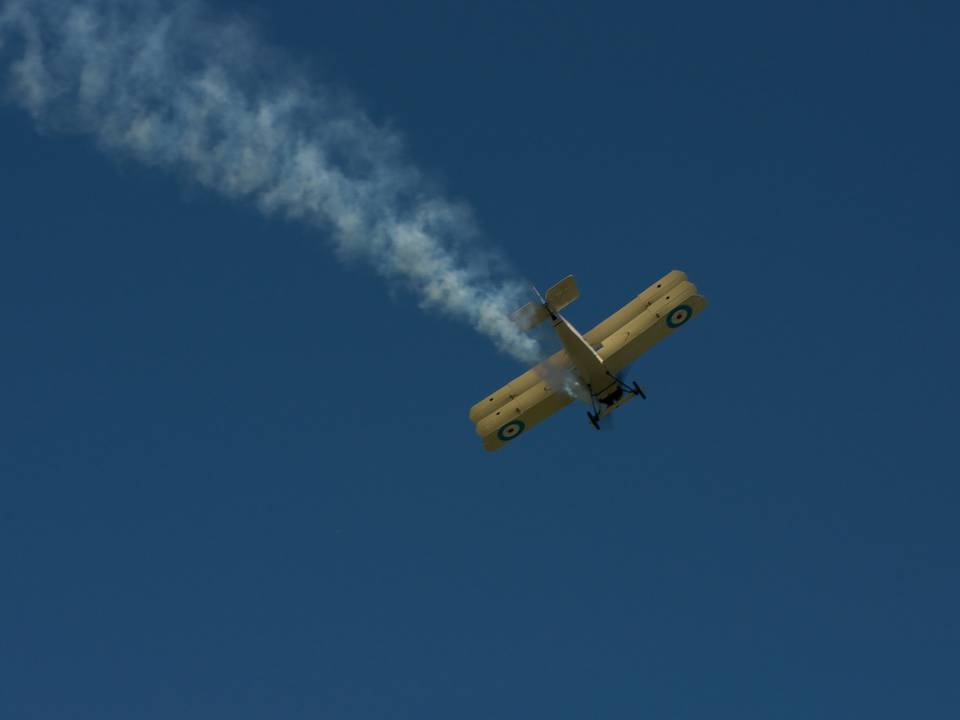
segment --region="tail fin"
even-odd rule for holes
[[[528,303],[515,312],[512,317],[513,322],[523,331],[527,331],[551,317],[552,314],[560,311],[579,297],[579,292],[573,276],[569,275],[549,289],[546,294],[545,298],[540,298],[541,302],[532,302]]]

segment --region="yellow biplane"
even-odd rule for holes
[[[636,396],[646,397],[638,383],[628,385],[619,376],[633,361],[705,308],[707,303],[683,272],[673,271],[642,292],[630,302],[583,336],[558,312],[580,296],[573,276],[569,276],[548,290],[546,295],[518,310],[512,320],[525,331],[547,320],[551,321],[563,348],[556,353],[477,404],[470,411],[469,416],[488,451],[496,450],[580,397],[591,405],[588,417],[592,425],[599,430],[601,419]]]

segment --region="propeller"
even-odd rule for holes
[[[605,416],[599,418],[599,431],[604,432],[611,432],[615,429],[614,417],[614,413],[610,413]]]

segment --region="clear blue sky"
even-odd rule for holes
[[[864,2],[613,3],[374,1],[335,4],[262,0],[231,5],[256,23],[268,43],[354,93],[373,118],[402,132],[411,161],[474,209],[488,243],[502,248],[520,273],[544,287],[572,271],[583,293],[567,317],[586,330],[671,268],[685,269],[712,303],[708,310],[633,367],[650,398],[622,408],[613,432],[596,434],[577,405],[495,455],[485,454],[466,415],[470,405],[524,369],[465,326],[421,311],[409,295],[388,288],[361,264],[342,266],[320,233],[220,198],[166,173],[102,154],[87,136],[41,133],[14,103],[0,106],[0,717],[37,720],[81,719],[678,718],[955,718],[960,716],[960,592],[957,454],[957,313],[960,14],[953,4]]]

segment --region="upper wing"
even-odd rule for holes
[[[470,417],[476,426],[476,431],[484,440],[484,447],[489,451],[496,450],[528,429],[541,422],[573,401],[571,396],[552,386],[548,378],[556,374],[556,384],[562,380],[564,354],[560,352],[547,361],[528,371],[471,409]]]
[[[682,326],[707,306],[707,300],[699,295],[696,286],[686,280],[682,273],[676,273],[683,278],[672,278],[675,282],[665,283],[664,293],[654,299],[645,298],[628,315],[631,319],[621,324],[606,325],[606,321],[592,331],[600,330],[599,337],[585,336],[594,346],[610,372],[615,374],[620,372],[656,344]]]

